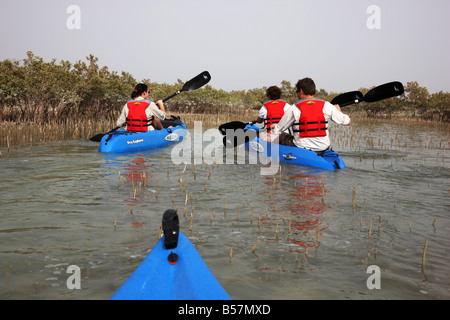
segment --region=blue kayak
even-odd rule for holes
[[[320,155],[313,151],[307,149],[277,144],[273,149],[275,151],[279,151],[275,154],[272,154],[272,144],[257,137],[256,137],[250,141],[245,143],[247,149],[251,152],[255,152],[271,159],[277,159],[280,161],[294,164],[314,167],[329,170],[344,169],[346,166],[341,157],[335,152],[331,150],[326,150]],[[253,125],[248,125],[245,130],[254,130],[258,132],[259,128]]]
[[[159,240],[147,256],[131,275],[115,293],[110,299],[115,300],[230,300],[230,297],[215,277],[190,241],[178,228],[178,217],[175,210],[168,209],[164,214],[172,215],[177,222],[174,228],[172,222],[163,221],[164,236]]]
[[[99,148],[99,152],[110,153],[115,153],[135,151],[140,150],[160,147],[179,142],[183,140],[187,133],[187,129],[185,123],[178,119],[176,120],[165,120],[161,121],[165,128],[161,130],[155,130],[143,132],[138,132],[128,131],[125,129],[114,131],[103,136],[100,142]],[[167,126],[173,126],[170,128]]]

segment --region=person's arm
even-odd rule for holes
[[[156,103],[162,112],[166,113],[165,107],[163,102],[162,100],[158,100]]]
[[[262,106],[259,111],[257,121],[257,123],[263,123],[267,116],[267,108],[264,106]]]
[[[156,105],[155,103],[151,102],[149,106],[146,111],[148,118],[150,119],[151,116],[155,116],[157,118],[161,120],[164,120],[166,115],[164,106],[161,99],[156,102],[161,104],[160,105],[162,104],[162,109],[159,109]]]
[[[338,105],[332,105],[331,103],[327,102],[326,102],[324,110],[328,114],[332,121],[338,124],[343,125],[350,125],[351,121],[350,117],[342,112],[340,106]]]
[[[125,104],[119,117],[116,123],[118,127],[119,126],[122,125],[126,123],[126,117],[128,113],[128,108],[126,104]]]
[[[287,129],[293,124],[295,120],[294,115],[293,109],[292,107],[287,110],[286,111],[278,124],[275,124],[271,125],[272,133],[279,135],[279,134],[283,132]]]

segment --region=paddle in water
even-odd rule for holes
[[[224,135],[223,140],[223,145],[228,148],[232,148],[252,140],[257,136],[257,132],[253,130],[244,130],[246,126],[250,124],[253,125],[257,121],[246,122],[246,123],[238,121],[234,121],[223,124],[218,128],[222,135]]]
[[[164,102],[176,96],[182,92],[187,91],[192,91],[197,89],[205,85],[211,80],[211,76],[209,72],[205,71],[188,81],[183,85],[182,89],[169,96],[162,100]],[[90,138],[91,141],[100,142],[103,136],[107,134],[111,133],[117,130],[126,125],[126,123],[121,124],[123,125],[118,126],[107,133],[105,134],[98,134]]]

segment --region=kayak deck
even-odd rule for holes
[[[252,140],[245,143],[246,148],[251,152],[261,153],[265,156],[269,158],[298,165],[302,165],[325,169],[328,170],[333,170],[344,169],[346,166],[341,157],[335,152],[330,149],[325,151],[320,155],[313,151],[307,149],[277,144],[273,144],[257,137]],[[245,130],[253,130],[258,133],[259,128],[253,125],[247,125]]]
[[[134,272],[116,292],[111,298],[113,300],[230,300],[230,297],[217,280],[188,238],[180,231],[177,248],[169,249],[164,248],[164,236],[160,239],[147,256]],[[178,261],[173,265],[168,262],[168,257],[172,252],[178,255]]]
[[[110,153],[114,153],[127,152],[152,148],[160,147],[179,142],[183,140],[187,133],[187,129],[185,123],[180,120],[163,120],[162,123],[165,128],[161,130],[155,130],[143,132],[138,132],[128,131],[125,129],[118,130],[104,135],[100,142],[99,148],[99,152]],[[167,127],[171,125],[171,129]]]
[[[273,159],[277,159],[281,161],[298,165],[302,165],[331,170],[344,169],[346,166],[341,157],[335,152],[331,150],[325,150],[322,155],[319,155],[313,151],[301,148],[277,144],[276,145],[262,140],[258,138],[256,138],[251,141],[246,143],[246,146],[249,152],[254,152],[261,153],[266,157]]]

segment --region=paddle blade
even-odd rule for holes
[[[237,121],[233,121],[231,122],[225,123],[219,126],[219,131],[223,134],[221,135],[226,135],[226,130],[233,130],[241,129],[243,130],[247,125],[248,124],[243,122]]]
[[[347,106],[353,104],[363,101],[363,94],[359,91],[352,91],[350,92],[344,93],[339,95],[334,98],[330,103],[334,105],[337,104],[341,107]]]
[[[186,82],[183,87],[180,91],[192,91],[197,89],[205,85],[211,80],[211,76],[208,71],[204,71],[192,79]]]
[[[117,130],[126,125],[126,122],[116,127],[105,134],[98,134],[90,138],[90,140],[96,142],[100,142],[103,136],[107,134],[111,133]]]
[[[400,95],[404,93],[404,88],[401,82],[395,81],[378,86],[367,92],[365,96],[364,97],[364,101],[369,102],[374,102],[393,97]]]
[[[253,130],[249,130],[245,131],[241,129],[238,129],[234,131],[234,132],[226,134],[223,138],[223,145],[227,148],[233,148],[246,143],[252,140],[257,137],[258,133],[257,132]]]
[[[105,134],[98,134],[90,138],[90,140],[96,142],[100,142],[102,138]]]

